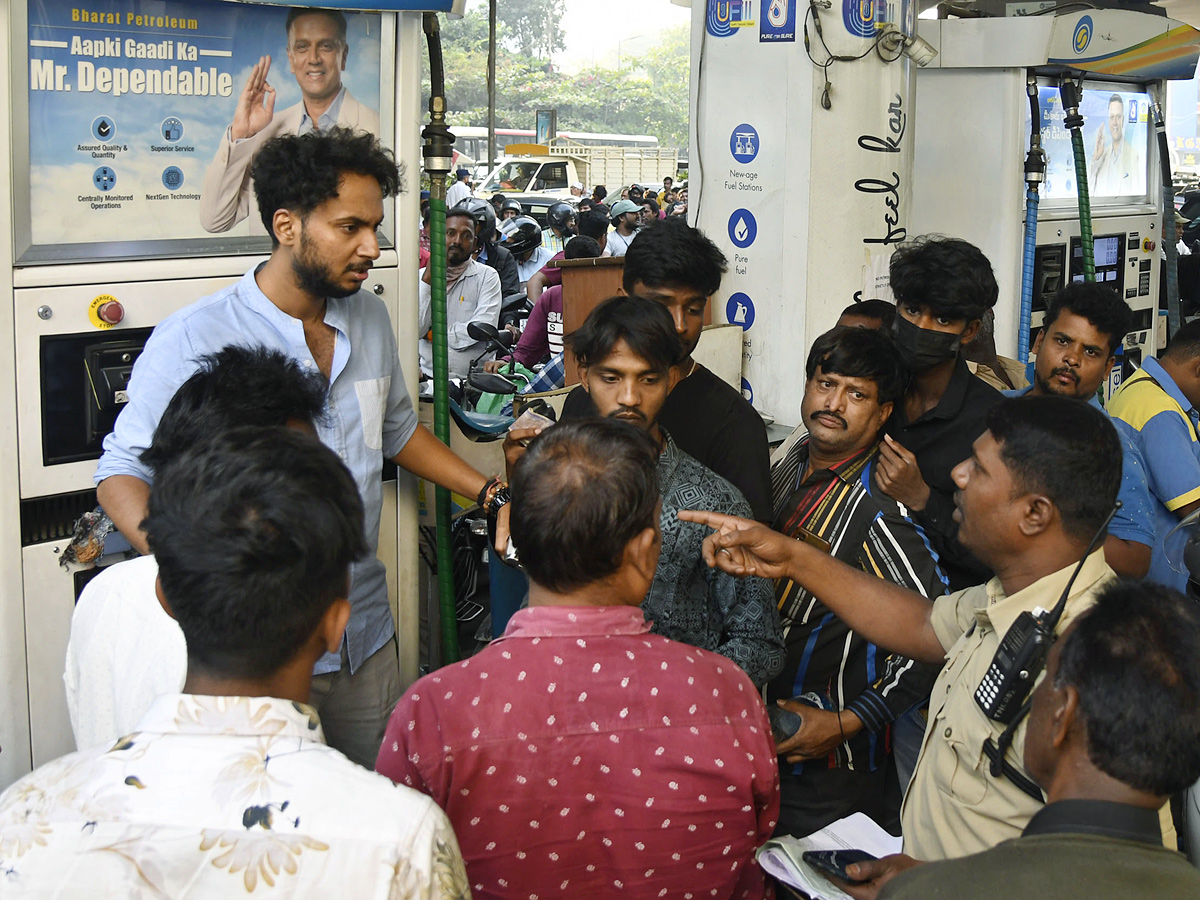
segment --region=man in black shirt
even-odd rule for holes
[[[727,263],[723,253],[702,232],[678,218],[662,220],[638,234],[625,255],[623,287],[626,292],[658,301],[669,310],[686,354],[679,368],[682,378],[669,395],[659,420],[682,450],[739,488],[759,521],[771,522],[772,509],[768,443],[764,421],[741,393],[695,361],[691,355],[699,342],[706,305],[718,288]],[[595,407],[582,388],[569,395],[563,410],[563,419],[595,414]]]
[[[925,529],[954,591],[985,582],[992,572],[957,542],[957,524],[952,520],[954,487],[950,471],[971,454],[972,443],[985,431],[988,411],[1002,399],[1000,393],[969,372],[961,349],[978,335],[983,314],[997,302],[998,289],[989,261],[974,245],[952,238],[923,238],[900,247],[889,260],[891,288],[897,299],[897,315],[890,330],[914,375],[902,400],[897,402],[886,428],[876,477],[883,491],[908,508],[914,520]]]

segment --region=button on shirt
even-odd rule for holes
[[[1001,641],[1021,613],[1039,607],[1048,610],[1055,606],[1077,563],[1072,563],[1008,597],[997,579],[938,599],[934,603],[931,623],[940,642],[947,652],[945,665],[932,690],[927,727],[918,762],[904,800],[901,815],[905,853],[923,860],[941,860],[976,853],[1019,835],[1041,805],[1004,777],[990,775],[990,761],[984,752],[985,738],[997,739],[1005,726],[987,718],[973,697]],[[1090,606],[1096,593],[1117,578],[1099,549],[1087,558],[1072,588],[1057,630],[1060,635],[1074,618]],[[1007,758],[1022,771],[1027,719],[1018,728]]]
[[[431,795],[451,818],[462,849],[475,898],[543,898],[766,897],[769,891],[753,857],[754,849],[770,837],[778,815],[778,777],[765,709],[749,679],[725,658],[651,634],[638,608],[545,606],[519,610],[501,638],[470,659],[418,680],[392,714],[377,763],[377,771]]]
[[[94,478],[97,483],[112,475],[132,475],[150,484],[154,476],[137,458],[149,444],[164,410],[179,386],[197,370],[198,358],[229,345],[259,345],[285,353],[312,371],[317,371],[305,339],[301,321],[284,313],[261,292],[252,270],[236,283],[173,314],[156,327],[134,367],[128,389],[129,401],[108,438]],[[337,331],[325,413],[315,425],[319,439],[338,454],[353,475],[364,505],[367,546],[377,547],[382,503],[382,461],[399,453],[417,428],[417,418],[405,387],[391,323],[383,302],[362,291],[348,298],[329,298],[324,321]],[[352,672],[394,635],[384,565],[373,555],[352,565],[351,616],[345,637]],[[325,654],[314,669],[317,674],[340,670],[340,654]]]
[[[474,260],[470,260],[462,275],[455,281],[447,285],[446,304],[449,370],[451,377],[466,378],[471,362],[485,352],[487,342],[477,341],[468,334],[467,327],[470,322],[486,322],[494,327],[498,324],[502,301],[499,277],[495,270]],[[421,279],[419,288],[418,334],[425,335],[432,327],[432,301],[431,286]],[[424,372],[431,375],[433,371],[432,342],[423,337],[419,342],[420,366]]]
[[[1114,419],[1127,425],[1144,459],[1149,490],[1153,496],[1153,520],[1154,538],[1148,579],[1168,585],[1182,592],[1187,587],[1187,574],[1173,570],[1167,560],[1167,536],[1181,519],[1177,511],[1200,498],[1200,441],[1197,434],[1197,412],[1175,382],[1155,358],[1144,359],[1143,367],[1126,381],[1111,398],[1108,409]],[[1173,540],[1184,540],[1178,532]]]
[[[138,730],[110,746],[67,755],[35,770],[0,795],[0,881],[3,897],[338,897],[455,900],[468,896],[461,856],[446,816],[426,797],[356,765],[325,744],[317,713],[309,706],[281,699],[173,694],[160,697],[139,723]]]
[[[1132,541],[1151,547],[1154,543],[1154,503],[1148,486],[1145,463],[1135,430],[1127,422],[1109,416],[1121,439],[1122,451],[1122,478],[1118,498],[1122,504],[1107,528],[1109,534],[1122,540]],[[1005,397],[1018,397],[1027,395],[1033,387],[1003,392]],[[1108,415],[1094,394],[1087,402],[1092,406]]]

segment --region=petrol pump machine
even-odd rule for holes
[[[930,21],[921,23],[920,35],[939,51],[937,58],[917,75],[913,219],[915,233],[939,233],[964,238],[980,247],[992,263],[1001,291],[995,314],[997,352],[1015,357],[1031,348],[1049,297],[1066,284],[1086,278],[1080,214],[1080,180],[1061,88],[1064,78],[1078,100],[1096,280],[1117,290],[1135,312],[1134,330],[1126,337],[1124,352],[1133,363],[1165,346],[1165,315],[1159,315],[1164,242],[1175,242],[1173,226],[1164,233],[1163,177],[1155,131],[1156,104],[1165,98],[1163,80],[1193,77],[1200,47],[1200,32],[1164,16],[1099,9],[1060,15]],[[1032,131],[1038,132],[1046,173],[1035,198],[1028,198],[1025,169]],[[1116,366],[1109,388],[1119,383],[1121,366]]]
[[[0,339],[9,349],[0,362],[0,790],[33,767],[75,749],[66,709],[62,665],[77,595],[94,575],[133,553],[117,532],[109,535],[93,560],[68,559],[74,522],[97,506],[92,478],[104,440],[125,402],[129,374],[152,328],[170,314],[238,279],[271,251],[247,175],[249,155],[229,131],[240,94],[259,59],[270,55],[275,117],[299,116],[304,90],[299,60],[289,60],[286,24],[290,6],[216,1],[102,0],[81,5],[55,0],[4,3],[0,23],[10,62],[0,70],[0,164],[12,175],[0,186],[9,215],[0,216]],[[406,167],[410,189],[387,207],[379,258],[365,285],[389,306],[411,395],[416,392],[416,191],[410,188],[419,162],[421,15],[414,10],[461,7],[463,0],[403,0],[344,15],[346,51],[340,71],[342,115],[352,106]],[[406,681],[416,676],[416,485],[393,475],[386,485],[379,554],[387,566]]]

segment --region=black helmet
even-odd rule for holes
[[[570,204],[563,202],[557,202],[549,207],[546,214],[547,224],[562,231],[573,234],[574,230],[568,226],[575,215],[575,210]]]
[[[515,212],[518,217],[525,215],[522,204],[518,201],[514,199],[506,199],[503,203],[500,209],[501,215],[510,210]]]
[[[477,198],[468,198],[457,205],[454,209],[467,212],[475,222],[476,232],[481,241],[491,242],[495,240],[496,224],[496,214],[490,202]]]
[[[514,256],[521,256],[540,245],[542,236],[542,229],[531,216],[519,216],[501,223],[499,230],[505,241],[505,245]]]

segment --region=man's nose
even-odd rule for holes
[[[952,469],[951,476],[954,483],[960,490],[965,489],[968,481],[968,471],[969,459],[961,462]]]
[[[633,408],[638,406],[640,402],[640,394],[637,383],[631,380],[623,380],[620,384],[618,392],[618,401],[622,406]]]
[[[378,237],[374,231],[369,231],[360,244],[358,251],[359,255],[369,259],[375,259],[379,257],[380,251]]]

